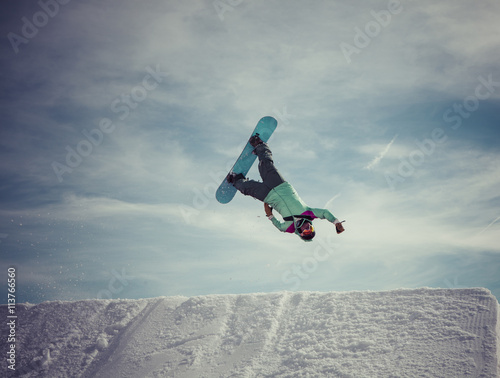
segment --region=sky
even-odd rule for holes
[[[193,1],[42,0],[10,2],[1,9],[0,143],[0,275],[2,279],[2,303],[6,303],[8,270],[15,271],[16,302],[38,303],[44,301],[292,291],[339,291],[431,287],[485,287],[500,297],[500,152],[499,148],[500,50],[499,3],[495,1],[316,1],[251,1],[247,0]],[[344,223],[346,231],[339,236],[329,222],[316,220],[317,235],[313,243],[304,243],[295,235],[281,233],[266,219],[262,203],[238,193],[230,204],[219,204],[213,195],[262,116],[274,116],[279,124],[269,143],[277,167],[309,206],[327,208]],[[248,177],[259,179],[255,165]]]

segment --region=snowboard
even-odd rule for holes
[[[254,148],[247,142],[242,152],[229,172],[240,173],[246,176],[255,161],[257,157],[253,152]],[[269,116],[261,118],[253,131],[250,137],[258,134],[260,138],[263,142],[267,142],[277,126],[277,120]],[[216,198],[220,203],[225,204],[230,202],[234,196],[237,190],[233,185],[228,182],[227,183],[226,176],[216,192]]]

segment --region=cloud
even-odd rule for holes
[[[1,131],[0,168],[2,196],[1,224],[2,245],[9,251],[0,262],[15,261],[32,271],[30,283],[52,284],[54,275],[74,269],[83,274],[74,295],[94,293],[110,271],[128,263],[143,283],[133,287],[137,295],[153,293],[160,295],[289,288],[281,274],[310,260],[319,244],[304,245],[293,236],[279,233],[265,218],[261,203],[238,194],[230,204],[222,206],[214,200],[215,189],[238,155],[260,116],[275,115],[280,123],[271,143],[278,168],[312,207],[325,205],[346,222],[346,233],[334,238],[335,252],[302,286],[315,289],[350,287],[331,277],[334,270],[359,288],[385,285],[383,274],[444,250],[498,251],[498,170],[496,102],[499,90],[479,106],[459,130],[451,130],[442,119],[442,109],[453,107],[475,92],[479,74],[499,82],[496,30],[497,2],[487,1],[479,7],[472,3],[447,1],[436,4],[403,2],[403,9],[348,64],[339,46],[341,42],[353,43],[357,28],[363,29],[385,5],[372,2],[264,3],[243,1],[220,19],[211,2],[201,1],[150,1],[147,7],[133,1],[121,1],[119,9],[110,2],[70,2],[16,54],[3,45],[0,109],[5,125]],[[50,163],[65,163],[68,147],[74,149],[104,117],[111,118],[117,127],[59,183]],[[449,141],[437,147],[391,192],[383,173],[397,174],[400,165],[436,127],[445,128]],[[148,66],[170,73],[143,101],[129,105],[130,114],[123,120],[110,106],[142,83]],[[30,17],[40,8],[36,4],[5,7],[3,34],[21,29],[23,16]],[[410,268],[406,282],[424,282],[433,276]],[[326,238],[332,228],[319,222],[317,236]],[[371,263],[379,269],[368,281],[362,278]],[[278,113],[294,115],[282,120]],[[251,177],[259,177],[255,166]]]

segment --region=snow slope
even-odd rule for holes
[[[47,302],[36,305],[17,305],[16,354],[16,373],[10,373],[3,357],[0,376],[7,371],[9,376],[42,377],[298,377],[306,376],[317,377],[498,377],[499,309],[497,300],[487,289],[422,289],[379,292],[285,292],[264,294],[214,295],[195,297],[166,297],[138,300],[92,300],[72,302]],[[8,328],[4,324],[1,328],[2,349],[6,347]],[[2,306],[2,313],[6,315],[6,306]]]

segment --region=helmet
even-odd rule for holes
[[[314,238],[315,234],[315,231],[311,221],[305,218],[299,218],[295,223],[295,233],[300,236],[302,240],[306,241],[310,241]]]

